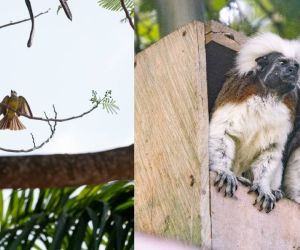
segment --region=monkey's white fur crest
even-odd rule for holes
[[[262,33],[254,36],[249,39],[245,44],[243,44],[240,50],[236,59],[236,68],[240,76],[247,74],[251,70],[255,71],[257,65],[255,59],[265,55],[272,52],[277,52],[282,53],[285,57],[293,58],[299,62],[300,62],[300,49],[299,40],[289,40],[283,39],[277,35],[269,32],[265,32],[267,33]]]

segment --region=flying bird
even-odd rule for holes
[[[33,117],[32,116],[32,112],[26,100],[23,96],[18,96],[16,91],[11,90],[11,96],[5,96],[2,102],[3,105],[0,106],[0,115],[3,114],[4,116],[2,120],[0,120],[0,129],[21,130],[26,128],[21,122],[18,117],[21,113],[22,114]]]

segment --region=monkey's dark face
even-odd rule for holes
[[[256,61],[258,65],[257,76],[262,84],[269,89],[277,92],[278,94],[283,95],[291,91],[296,87],[298,81],[299,75],[298,77],[299,65],[296,60],[289,58],[285,57],[280,53],[274,52],[258,58],[257,57]]]

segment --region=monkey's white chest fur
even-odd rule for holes
[[[291,116],[290,111],[286,105],[276,97],[270,95],[266,97],[253,96],[241,103],[228,103],[216,109],[212,116],[210,124],[209,144],[210,162],[210,168],[213,170],[230,168],[237,176],[251,168],[255,168],[258,165],[275,160],[273,164],[280,164],[283,149],[289,134],[292,128]],[[266,156],[258,157],[266,151]],[[268,155],[267,151],[273,151]]]

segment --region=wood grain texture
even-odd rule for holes
[[[97,153],[77,154],[70,155],[66,154],[48,155],[0,157],[0,188],[44,188],[57,187],[78,186],[86,184],[99,184],[114,180],[129,180],[133,179],[134,149],[133,145],[131,146]]]
[[[136,56],[135,81],[135,181],[136,185],[135,192],[135,219],[136,231],[179,240],[189,244],[210,246],[210,228],[208,170],[208,154],[207,150],[208,134],[208,119],[206,75],[204,25],[199,22],[194,22],[179,29]]]
[[[245,250],[255,250],[259,249],[268,250],[295,250],[300,249],[300,208],[298,204],[287,199],[280,200],[276,205],[275,209],[268,214],[264,212],[260,212],[253,205],[256,196],[253,194],[248,194],[248,188],[241,185],[233,198],[224,198],[222,194],[217,192],[214,186],[211,187],[211,204],[212,238],[212,249],[221,250],[230,250],[234,249]],[[211,172],[211,183],[215,177],[215,174]]]

